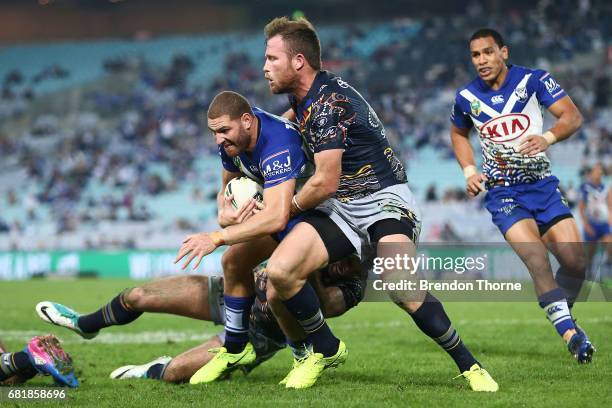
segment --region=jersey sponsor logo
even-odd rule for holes
[[[471,111],[474,116],[479,116],[482,111],[480,101],[476,100],[474,100],[470,102],[470,107]]]
[[[263,174],[266,180],[268,180],[271,178],[277,178],[286,174],[290,173],[292,169],[291,164],[291,157],[288,149],[274,154],[262,160],[262,168]]]
[[[512,114],[502,115],[490,120],[482,125],[480,129],[480,133],[482,137],[487,138],[496,143],[501,143],[511,141],[520,137],[527,131],[530,125],[530,119],[526,114],[514,113]]]
[[[504,99],[503,95],[496,95],[491,98],[491,101],[494,106],[495,105],[504,103]]]
[[[547,90],[551,95],[557,90],[561,87],[560,86],[552,77],[548,77],[547,79],[543,80],[545,86]]]
[[[527,91],[525,87],[519,87],[515,89],[514,93],[517,98],[518,98],[518,101],[523,103],[527,101],[528,97]]]

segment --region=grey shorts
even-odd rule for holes
[[[367,229],[377,222],[385,219],[408,220],[414,225],[414,236],[410,237],[416,244],[421,226],[421,214],[415,198],[406,183],[390,186],[365,197],[347,202],[342,202],[334,198],[330,198],[315,208],[329,217],[342,231],[355,248],[359,257],[363,260],[362,248],[370,245],[370,238]]]
[[[225,325],[224,293],[223,276],[208,276],[208,298],[210,315],[213,322],[218,325]]]

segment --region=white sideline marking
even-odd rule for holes
[[[73,333],[60,334],[60,338],[64,344],[81,344],[90,342],[104,344],[152,344],[175,343],[181,343],[191,341],[202,341],[211,337],[220,331],[215,332],[185,331],[165,330],[167,331],[147,331],[132,333],[100,333],[94,340],[86,340]],[[0,330],[0,339],[27,341],[35,336],[48,333],[45,331],[34,331],[30,330],[26,331],[18,330]],[[58,330],[53,330],[56,334]]]
[[[192,341],[203,341],[219,333],[223,329],[212,332],[166,330],[162,331],[145,331],[133,333],[102,333],[92,340],[85,340],[72,333],[61,334],[62,342],[66,344],[79,344],[90,342],[104,344],[149,344],[180,343]],[[491,325],[503,326],[524,325],[548,325],[547,321],[542,315],[542,318],[518,319],[481,319],[477,320],[461,319],[454,322],[457,327]],[[410,319],[394,320],[382,322],[369,322],[332,324],[332,329],[347,330],[398,327],[405,325]],[[45,334],[47,331],[19,330],[0,330],[0,339],[11,340],[19,340],[25,342],[37,335]],[[612,315],[594,318],[582,318],[578,319],[579,324],[591,324],[612,323]]]

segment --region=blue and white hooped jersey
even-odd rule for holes
[[[585,205],[585,211],[588,218],[591,222],[606,223],[608,222],[608,188],[603,184],[596,185],[590,182],[584,182],[580,188],[581,198]]]
[[[483,172],[492,184],[502,184],[508,186],[516,184],[531,183],[551,175],[549,160],[544,152],[531,157],[518,153],[518,147],[528,135],[543,134],[543,120],[542,107],[547,108],[565,96],[565,92],[548,72],[510,65],[507,76],[499,90],[493,90],[481,78],[477,78],[466,86],[458,90],[451,114],[451,121],[456,127],[467,129],[475,127],[479,134],[483,155]]]
[[[296,179],[296,191],[314,173],[314,162],[309,156],[299,131],[297,125],[284,118],[271,114],[253,106],[253,113],[259,119],[258,134],[255,149],[251,153],[244,152],[234,157],[229,157],[221,145],[217,146],[223,166],[227,171],[240,173],[262,185],[264,189],[270,187],[275,186],[290,179]]]

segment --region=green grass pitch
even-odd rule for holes
[[[576,315],[598,348],[593,365],[580,366],[573,360],[535,302],[495,303],[447,303],[445,307],[464,340],[501,386],[496,394],[471,392],[462,378],[452,379],[458,374],[452,360],[429,339],[396,307],[387,303],[363,303],[343,316],[330,321],[332,328],[346,343],[350,351],[346,366],[326,372],[317,384],[310,390],[287,390],[277,385],[290,368],[291,359],[289,351],[282,352],[247,376],[237,373],[231,380],[202,386],[175,385],[149,380],[112,381],[107,377],[113,369],[125,364],[141,364],[162,355],[176,355],[222,329],[211,324],[173,316],[146,314],[131,325],[107,329],[94,341],[84,341],[72,332],[41,322],[34,311],[35,303],[42,300],[58,301],[83,312],[89,312],[104,304],[124,288],[137,285],[135,281],[115,280],[79,280],[57,281],[34,280],[15,282],[0,282],[2,313],[0,317],[0,336],[11,350],[21,349],[30,336],[46,333],[56,333],[74,359],[81,385],[78,390],[68,390],[68,400],[60,402],[6,403],[6,406],[84,406],[107,407],[141,406],[152,407],[194,406],[201,407],[266,407],[279,404],[297,406],[403,406],[477,407],[482,406],[609,406],[612,396],[612,304],[603,302],[583,303],[576,306]],[[28,383],[33,386],[51,386],[50,378],[38,377]]]

